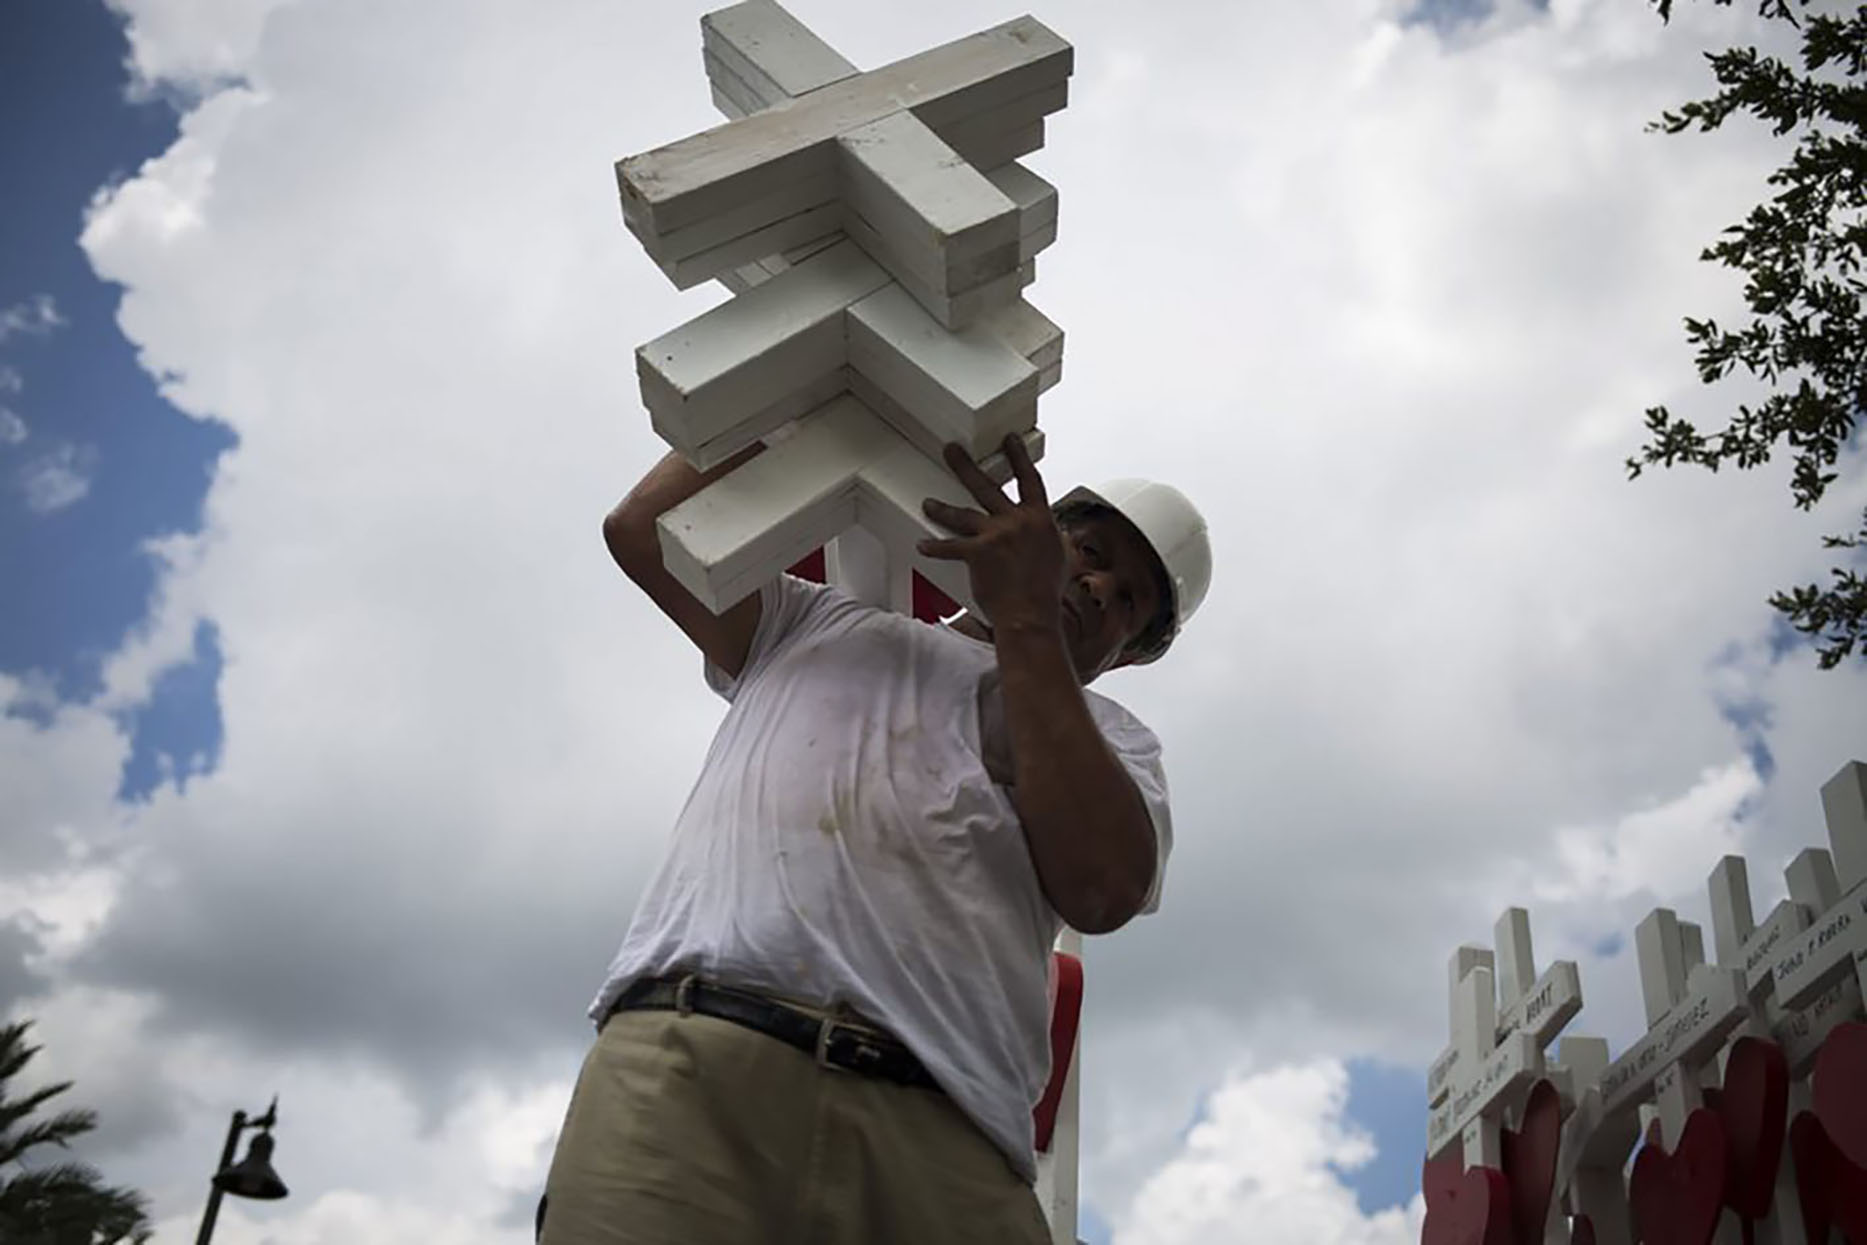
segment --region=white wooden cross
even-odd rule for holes
[[[1565,1127],[1563,1152],[1558,1167],[1558,1187],[1568,1186],[1587,1196],[1589,1213],[1600,1241],[1626,1241],[1630,1230],[1620,1192],[1620,1166],[1638,1134],[1638,1107],[1652,1099],[1659,1099],[1663,1145],[1676,1148],[1688,1112],[1701,1103],[1699,1073],[1749,1014],[1739,972],[1705,964],[1699,927],[1679,922],[1672,910],[1656,909],[1636,929],[1636,948],[1649,1031],[1601,1071]],[[1576,1185],[1586,1176],[1588,1188]]]
[[[1733,1031],[1748,1018],[1748,1007],[1740,973],[1705,963],[1702,932],[1696,924],[1679,921],[1672,909],[1654,909],[1636,928],[1636,954],[1649,1032],[1603,1074],[1604,1105],[1609,1111],[1653,1099],[1660,1119],[1662,1142],[1670,1150],[1678,1145],[1688,1115],[1703,1104],[1702,1086],[1716,1081],[1715,1057]]]
[[[1494,926],[1495,954],[1467,947],[1454,954],[1454,972],[1462,974],[1469,964],[1490,968],[1496,984],[1494,1047],[1512,1033],[1528,1033],[1537,1052],[1544,1051],[1583,1004],[1578,968],[1572,961],[1557,961],[1539,976],[1535,968],[1528,913],[1522,908],[1507,908]],[[1428,1073],[1428,1103],[1430,1108],[1440,1108],[1451,1094],[1454,1083],[1468,1079],[1468,1064],[1456,1039],[1434,1062]]]
[[[1807,1096],[1807,1086],[1796,1083],[1808,1072],[1823,1040],[1836,1025],[1859,1014],[1861,998],[1858,985],[1850,975],[1834,982],[1806,1008],[1786,1008],[1774,998],[1775,967],[1812,919],[1802,900],[1814,898],[1805,888],[1814,873],[1806,864],[1790,869],[1792,896],[1779,903],[1761,926],[1754,924],[1745,860],[1737,856],[1724,856],[1708,879],[1715,945],[1719,965],[1742,972],[1750,1015],[1734,1036],[1754,1036],[1775,1041],[1783,1051],[1791,1078],[1791,1115],[1797,1110],[1796,1096]],[[1801,1245],[1806,1240],[1793,1162],[1786,1146],[1777,1171],[1770,1215],[1758,1225],[1758,1239],[1765,1245]]]
[[[1600,1078],[1610,1064],[1606,1040],[1596,1037],[1563,1037],[1558,1046],[1558,1058],[1580,1091],[1576,1106],[1564,1123],[1556,1186],[1564,1192],[1567,1213],[1588,1216],[1597,1245],[1634,1245],[1634,1235],[1625,1182],[1625,1162],[1638,1139],[1638,1119],[1630,1111],[1608,1118],[1601,1110]]]
[[[1836,983],[1853,977],[1857,994],[1863,993],[1863,973],[1867,971],[1867,764],[1851,760],[1821,788],[1832,854],[1811,848],[1800,854],[1786,872],[1793,900],[1807,907],[1814,918],[1809,928],[1790,942],[1775,962],[1773,988],[1780,1005],[1806,1010],[1826,995]]]
[[[1543,1072],[1542,1052],[1534,1037],[1520,1027],[1501,1034],[1494,981],[1495,956],[1489,949],[1463,945],[1454,952],[1449,962],[1451,1051],[1441,1082],[1442,1093],[1428,1120],[1427,1157],[1434,1160],[1458,1144],[1465,1167],[1501,1168],[1501,1131],[1507,1111]]]
[[[1660,1052],[1650,1085],[1665,1148],[1677,1149],[1690,1113],[1704,1105],[1703,1089],[1718,1084],[1717,1054],[1749,1014],[1742,973],[1706,964],[1701,926],[1679,920],[1671,909],[1656,909],[1636,928],[1636,953],[1649,1032],[1630,1054],[1646,1050]],[[1721,1245],[1737,1245],[1736,1222],[1727,1212],[1714,1239]]]
[[[696,466],[708,469],[760,439],[770,448],[660,520],[664,561],[693,595],[718,612],[842,531],[858,525],[880,542],[871,600],[907,610],[913,569],[959,603],[973,606],[963,565],[916,560],[914,541],[943,533],[921,514],[923,497],[973,504],[937,457],[942,444],[957,440],[1001,483],[1010,473],[998,447],[1013,433],[1041,457],[1036,397],[1060,377],[1062,333],[1019,295],[1034,274],[1033,257],[1056,236],[1056,191],[1013,159],[1042,145],[1044,116],[1066,104],[1071,47],[1028,16],[863,75],[771,0],[752,0],[703,18],[704,58],[716,102],[735,121],[618,163],[625,222],[678,287],[719,276],[738,296],[638,350],[636,367],[654,428]]]

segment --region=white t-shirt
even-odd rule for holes
[[[1001,722],[994,648],[957,632],[863,605],[840,591],[785,576],[762,589],[762,616],[738,680],[710,666],[707,679],[730,705],[674,831],[668,854],[649,886],[589,1014],[599,1022],[625,987],[637,979],[686,973],[827,1008],[848,1006],[899,1037],[1028,1181],[1034,1173],[1031,1111],[1048,1078],[1048,955],[1061,924],[1042,890],[1008,792],[988,775],[980,721]],[[1155,735],[1114,701],[1085,692],[1093,717],[1144,797],[1157,835],[1157,869],[1144,911],[1155,909],[1171,839],[1167,792]]]

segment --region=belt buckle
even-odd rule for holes
[[[815,1061],[821,1067],[828,1070],[845,1071],[851,1070],[840,1065],[830,1062],[828,1058],[829,1044],[836,1029],[842,1026],[832,1017],[826,1016],[821,1019],[815,1047]]]

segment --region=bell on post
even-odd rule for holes
[[[213,1178],[213,1183],[226,1193],[251,1199],[272,1200],[286,1197],[288,1190],[269,1162],[274,1143],[269,1132],[262,1131],[253,1140],[246,1157],[238,1163],[224,1169]]]

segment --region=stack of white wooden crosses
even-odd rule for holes
[[[1742,857],[1724,856],[1708,877],[1714,960],[1708,962],[1701,928],[1656,908],[1637,928],[1634,941],[1649,1031],[1613,1061],[1600,1038],[1563,1036],[1552,1060],[1546,1050],[1583,1005],[1575,964],[1561,961],[1536,976],[1526,912],[1510,908],[1496,924],[1496,948],[1460,947],[1450,965],[1452,1043],[1428,1071],[1429,1123],[1425,1170],[1426,1244],[1553,1245],[1557,1242],[1668,1245],[1763,1241],[1768,1245],[1826,1245],[1839,1239],[1867,1244],[1867,1025],[1862,1003],[1867,966],[1867,764],[1846,764],[1821,790],[1831,850],[1805,849],[1784,870],[1788,896],[1757,924]]]
[[[1043,146],[1046,117],[1066,106],[1072,47],[1028,16],[864,74],[771,0],[751,0],[702,17],[703,59],[714,102],[729,123],[617,163],[624,221],[655,263],[680,289],[718,279],[735,297],[638,349],[639,388],[657,434],[698,468],[711,469],[757,441],[767,447],[659,520],[663,560],[682,585],[717,613],[823,549],[828,576],[864,601],[913,613],[921,577],[945,608],[974,607],[964,564],[919,559],[918,539],[946,535],[922,515],[924,498],[975,505],[939,457],[945,443],[958,442],[1001,484],[1011,475],[1001,447],[1014,434],[1039,458],[1038,397],[1061,377],[1063,333],[1021,296],[1035,276],[1034,257],[1057,237],[1057,190],[1017,160]],[[1057,1242],[1076,1241],[1076,1017],[1082,988],[1077,939],[1066,931],[1053,981],[1052,1082],[1038,1113],[1040,1196]]]
[[[698,467],[709,469],[760,439],[769,449],[662,519],[666,565],[701,601],[722,610],[786,567],[847,531],[867,534],[837,543],[833,576],[862,597],[907,613],[916,568],[958,604],[971,604],[963,564],[916,561],[915,540],[940,533],[920,512],[924,497],[973,504],[939,459],[942,445],[958,441],[1001,483],[1010,474],[1000,449],[1016,433],[1040,457],[1037,397],[1060,378],[1063,333],[1020,295],[1034,277],[1034,257],[1057,236],[1057,191],[1016,159],[1043,145],[1045,117],[1066,105],[1072,47],[1029,16],[863,74],[771,0],[752,0],[702,18],[704,60],[715,103],[732,122],[618,163],[624,219],[656,264],[681,288],[717,278],[737,297],[638,349],[640,387],[657,433]]]

